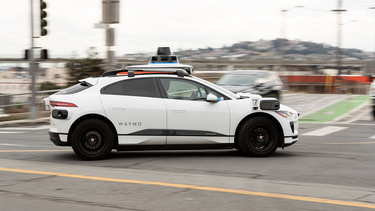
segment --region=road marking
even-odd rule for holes
[[[314,143],[298,144],[294,144],[300,146],[316,145],[324,144],[327,145],[334,145],[338,144],[336,145],[344,144],[342,145],[349,144],[375,144],[375,142],[342,142],[338,143],[320,143],[316,144],[318,143]]]
[[[0,152],[47,152],[62,151],[72,151],[72,149],[66,149],[64,150],[0,150]]]
[[[330,126],[328,126],[312,131],[308,132],[304,134],[300,134],[302,135],[311,136],[323,136],[336,132],[349,128],[347,127]]]
[[[20,131],[25,130],[38,130],[49,129],[50,127],[50,125],[42,125],[42,126],[30,128],[31,127],[14,127],[4,128],[0,128],[0,130],[22,130]]]
[[[374,144],[375,142],[343,142],[341,143],[322,143],[325,144]]]
[[[0,145],[5,146],[28,146],[30,145],[25,145],[15,144],[1,143],[0,144]]]
[[[368,101],[368,96],[366,95],[362,95],[360,96],[356,96],[348,98],[342,100],[329,105],[313,113],[311,113],[300,118],[300,122],[303,123],[321,123],[333,121],[337,121],[337,119],[342,117],[343,118],[347,113],[354,112],[358,109],[362,108],[361,105],[366,104]],[[334,112],[331,111],[336,111]]]
[[[358,207],[365,208],[370,208],[375,209],[375,204],[337,200],[333,200],[321,198],[308,197],[283,194],[250,191],[233,189],[221,188],[205,186],[191,185],[179,184],[175,183],[157,182],[137,180],[121,179],[104,177],[88,176],[82,175],[53,172],[37,171],[33,170],[17,169],[8,168],[4,167],[0,167],[0,171],[1,171],[32,174],[47,175],[71,178],[91,180],[102,181],[137,184],[150,185],[169,187],[198,190],[218,192],[239,194],[257,196],[285,199],[312,202],[330,204],[346,206]]]
[[[374,135],[368,138],[372,139],[375,139],[375,135]]]
[[[17,134],[24,133],[26,132],[22,132],[8,131],[0,131],[0,134]]]

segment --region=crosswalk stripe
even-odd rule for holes
[[[312,131],[302,134],[300,135],[313,136],[323,136],[340,131],[349,128],[347,127],[330,126],[328,126]]]
[[[375,135],[374,135],[368,138],[372,139],[375,139]]]

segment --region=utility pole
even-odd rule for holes
[[[107,70],[111,70],[114,68],[115,62],[115,53],[112,49],[111,51],[111,46],[115,46],[115,29],[109,27],[109,24],[114,24],[119,23],[119,0],[103,0],[102,9],[103,9],[102,18],[102,24],[107,24],[106,31],[106,36],[107,56]]]
[[[375,48],[374,51],[374,59],[373,57],[374,63],[374,70],[375,68]],[[375,9],[375,7],[371,7],[370,9]]]
[[[280,27],[281,25],[280,31],[281,36],[280,50],[280,64],[279,73],[283,68],[284,64],[284,60],[286,44],[285,42],[286,38],[286,18],[286,12],[293,10],[295,8],[303,8],[303,6],[295,6],[287,10],[281,10],[281,22]]]
[[[342,0],[338,0],[338,8],[331,11],[337,12],[337,63],[338,73],[340,76],[341,72],[341,66],[342,62],[341,57],[341,38],[342,40],[341,34],[342,36],[341,27],[342,26],[341,19],[341,12],[345,12],[347,10],[341,9],[342,5]]]
[[[289,10],[281,10],[281,39],[279,44],[280,46],[280,64],[279,73],[283,67],[284,63],[285,47],[285,32],[286,28],[285,24],[285,20],[286,12]]]
[[[35,57],[34,50],[36,48],[40,48],[34,46],[34,38],[39,38],[39,36],[34,36],[34,4],[33,0],[30,0],[30,8],[31,38],[31,48],[26,50],[25,55],[25,59],[29,60],[30,62],[29,69],[29,73],[31,76],[31,81],[30,90],[32,94],[31,97],[31,102],[29,112],[30,112],[29,119],[33,119],[37,118],[37,114],[36,97],[36,73],[38,69],[38,65],[35,61]],[[48,22],[44,19],[47,17],[47,13],[45,10],[47,6],[47,5],[43,0],[39,0],[40,16],[40,37],[48,35],[46,27]],[[48,53],[47,49],[42,49],[41,52],[41,59],[47,59],[48,57]]]
[[[31,41],[30,56],[29,54],[30,60],[30,66],[31,84],[30,88],[32,93],[30,110],[30,114],[29,118],[32,119],[36,119],[37,117],[36,98],[36,91],[35,80],[36,68],[34,54],[34,36],[33,11],[33,0],[30,0],[31,16]]]

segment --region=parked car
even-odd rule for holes
[[[279,77],[277,73],[269,71],[259,70],[237,70],[231,72],[224,75],[217,81],[217,85],[218,85],[226,89],[235,93],[245,93],[258,94],[264,97],[274,97],[280,99],[282,88],[283,90],[283,84]]]

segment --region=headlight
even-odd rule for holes
[[[282,111],[278,110],[279,111],[275,111],[276,113],[285,118],[291,118],[295,119],[298,118],[298,114],[296,113],[294,113],[286,111]]]

